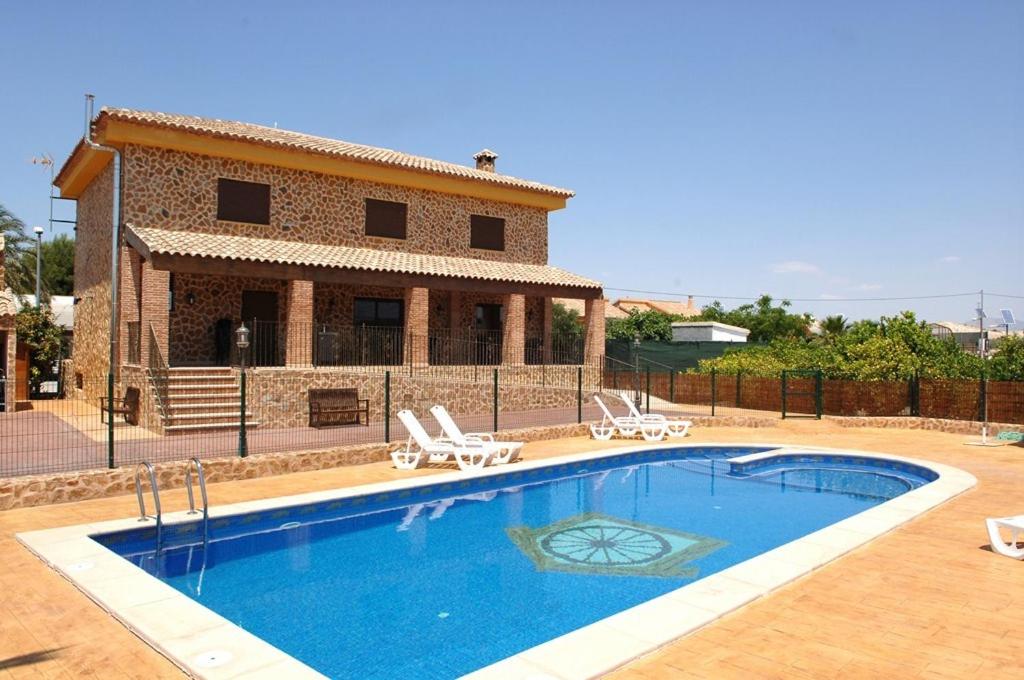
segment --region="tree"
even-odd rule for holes
[[[987,376],[993,380],[1001,380],[1020,381],[1024,380],[1024,337],[1018,336],[1007,336],[998,342],[995,353],[987,366]]]
[[[0,232],[4,236],[5,276],[4,285],[11,288],[15,294],[24,294],[34,292],[34,269],[26,269],[23,254],[32,246],[32,238],[25,233],[23,222],[0,204]]]
[[[560,303],[553,303],[552,308],[552,335],[557,337],[574,336],[582,335],[583,330],[579,314],[575,310],[569,309]]]
[[[634,309],[629,311],[626,318],[608,320],[606,324],[606,337],[610,339],[627,340],[631,341],[639,336],[640,340],[650,340],[668,342],[672,339],[672,322],[680,319],[681,317],[654,310],[638,311]]]
[[[849,325],[848,320],[841,315],[831,315],[824,318],[819,325],[823,336],[827,339],[832,340],[842,335],[846,332]]]
[[[726,310],[718,300],[706,307],[699,316],[691,317],[690,321],[696,320],[715,321],[744,328],[750,330],[748,342],[768,342],[780,338],[804,338],[808,336],[811,317],[807,314],[794,314],[787,311],[791,304],[787,299],[775,306],[770,295],[763,295],[753,303],[744,304],[732,310]]]
[[[71,295],[73,290],[74,256],[75,240],[61,233],[49,241],[45,241],[41,244],[42,274],[41,288],[44,300],[48,299],[50,295]],[[34,275],[36,264],[36,253],[34,247],[22,253],[25,270],[32,272],[34,292]]]
[[[63,330],[55,323],[49,308],[45,307],[26,307],[16,315],[15,323],[18,340],[25,343],[28,347],[30,355],[29,372],[29,382],[34,392],[38,391],[40,383],[51,375],[54,365],[62,356]]]

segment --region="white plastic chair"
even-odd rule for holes
[[[458,446],[467,448],[480,447],[488,450],[492,453],[491,464],[505,464],[516,460],[524,442],[514,442],[496,441],[491,433],[480,432],[474,433],[463,433],[454,420],[443,405],[438,404],[430,408],[430,412],[439,424],[447,440]],[[440,439],[434,441],[444,441]]]
[[[626,405],[632,416],[638,419],[642,422],[659,423],[665,423],[667,432],[671,436],[683,437],[687,436],[688,430],[692,425],[692,421],[675,418],[669,418],[661,414],[642,414],[637,408],[634,402],[621,393],[620,398]]]
[[[432,439],[412,412],[406,409],[398,412],[398,418],[406,428],[410,435],[404,450],[395,451],[391,454],[394,465],[399,469],[415,469],[426,463],[442,463],[454,458],[461,470],[481,469],[490,459],[493,452],[477,447],[460,447],[451,442]]]
[[[594,400],[599,406],[604,414],[600,425],[591,425],[591,433],[597,439],[610,439],[616,432],[625,437],[632,437],[639,432],[646,441],[662,441],[667,433],[667,425],[662,422],[645,422],[633,416],[614,416],[598,395],[594,395]]]
[[[1018,538],[1024,534],[1024,515],[1002,518],[990,518],[985,520],[992,550],[997,553],[1018,560],[1024,560],[1024,548],[1017,548]],[[1000,528],[1008,529],[1011,533],[1011,539],[1009,544],[1004,542],[1000,533]]]

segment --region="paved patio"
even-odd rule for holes
[[[962,678],[1021,678],[1024,664],[1024,564],[993,554],[987,549],[983,521],[985,516],[1024,512],[1024,448],[1016,446],[983,449],[963,446],[964,436],[922,431],[843,428],[830,421],[781,421],[776,429],[706,428],[696,430],[690,442],[779,442],[866,449],[930,459],[961,467],[979,478],[977,488],[829,565],[748,606],[615,672],[615,678],[885,677]],[[132,496],[0,512],[0,679],[30,677],[182,677],[179,671],[20,546],[12,536],[19,531],[128,516],[135,512]],[[433,471],[397,472],[385,463],[374,464],[209,485],[211,503],[220,504],[386,480]],[[523,454],[528,459],[622,445],[579,438],[528,444]],[[185,506],[183,489],[161,493],[167,508]]]

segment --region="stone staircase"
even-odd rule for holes
[[[167,370],[167,380],[166,395],[163,401],[163,425],[166,434],[197,434],[236,430],[240,427],[241,392],[237,376],[230,368],[210,367],[195,368],[172,368]],[[247,409],[246,418],[247,428],[255,428],[260,424],[253,419],[252,409]]]

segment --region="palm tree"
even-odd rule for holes
[[[849,326],[848,320],[842,315],[831,315],[822,320],[820,326],[822,335],[828,338],[835,338],[844,334],[847,330]]]
[[[25,233],[23,222],[0,203],[0,233],[4,238],[4,249],[5,281],[1,284],[11,288],[17,294],[34,293],[34,273],[28,265],[25,254],[32,246],[32,238]]]

